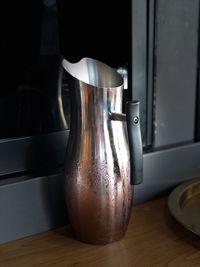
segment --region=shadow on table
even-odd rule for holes
[[[167,224],[170,229],[174,234],[175,235],[186,242],[190,245],[199,250],[200,250],[200,236],[199,236],[195,234],[189,230],[187,229],[174,219],[175,218],[171,215],[167,205],[165,207],[165,217]]]

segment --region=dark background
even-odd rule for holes
[[[56,90],[57,69],[59,65],[59,56],[62,55],[68,60],[72,62],[78,61],[84,57],[91,57],[97,59],[117,68],[117,67],[126,65],[131,72],[131,1],[126,1],[119,3],[115,1],[73,1],[58,0],[57,3],[53,0],[23,0],[13,1],[3,1],[1,4],[1,14],[0,33],[1,37],[0,48],[0,138],[5,138],[17,136],[35,135],[59,130],[59,126],[56,122],[58,118],[55,114],[53,100]]]

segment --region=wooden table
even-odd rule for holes
[[[177,223],[173,219],[168,212],[167,203],[167,198],[159,198],[134,207],[133,212],[127,233],[124,239],[118,242],[109,245],[101,246],[96,246],[84,244],[79,242],[74,239],[70,231],[70,227],[68,226],[5,244],[0,245],[0,267],[19,267],[40,266],[49,267],[53,266],[60,267],[76,266],[99,267],[124,267],[128,266],[133,267],[151,267],[167,266],[171,267],[200,266],[200,238],[196,236],[184,229]]]

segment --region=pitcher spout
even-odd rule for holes
[[[118,73],[117,73],[115,69],[97,60],[85,57],[86,58],[82,58],[79,62],[73,63],[70,62],[65,59],[64,58],[62,64],[64,69],[74,78],[92,86],[102,88],[107,88],[118,87],[123,85],[123,80],[122,76]]]

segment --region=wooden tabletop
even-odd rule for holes
[[[121,241],[108,245],[102,246],[88,245],[75,240],[70,231],[70,227],[68,226],[11,242],[6,244],[0,245],[0,267],[27,267],[34,266],[49,267],[53,266],[60,267],[76,266],[85,267],[124,267],[128,266],[133,267],[155,267],[166,266],[173,267],[200,266],[200,238],[186,230],[173,220],[169,213],[167,206],[167,198],[159,198],[134,207],[130,223],[125,237]]]

